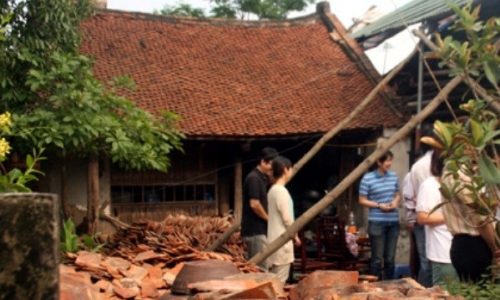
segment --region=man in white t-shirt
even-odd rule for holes
[[[442,202],[440,188],[442,171],[444,167],[444,161],[440,156],[440,151],[436,149],[432,154],[430,167],[431,177],[425,179],[419,188],[416,207],[418,224],[425,225],[425,247],[426,256],[431,265],[432,275],[432,285],[439,285],[449,282],[450,280],[459,281],[458,275],[451,262],[450,253],[452,239],[452,235],[446,226],[441,207],[435,208]]]
[[[411,172],[409,171],[406,175],[403,182],[402,191],[402,196],[404,208],[406,227],[410,234],[411,243],[410,250],[410,259],[418,257],[418,251],[416,248],[416,241],[415,236],[414,229],[416,222],[416,207],[415,190],[413,187],[411,179]],[[414,163],[421,159],[424,153],[421,151],[416,151],[414,154]],[[419,270],[412,260],[412,271],[416,273],[413,268],[415,266],[415,270]]]

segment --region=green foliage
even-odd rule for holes
[[[29,182],[38,180],[38,176],[42,176],[45,174],[36,168],[38,163],[45,158],[40,155],[43,153],[43,148],[38,152],[33,150],[33,155],[27,154],[25,164],[27,168],[23,171],[17,168],[14,168],[8,172],[0,176],[0,193],[13,192],[30,192],[31,190],[27,185]]]
[[[51,69],[51,63],[47,59],[54,51],[58,51],[75,53],[81,39],[78,25],[92,14],[92,7],[85,1],[59,0],[20,1],[14,0],[0,1],[0,12],[11,16],[7,24],[9,28],[7,37],[0,45],[0,92],[0,104],[8,104],[12,101],[21,102],[27,101],[34,102],[40,98],[36,93],[25,88],[25,77],[34,65],[42,69]]]
[[[97,237],[100,233],[97,233],[92,236],[87,234],[84,234],[81,239],[82,241],[82,247],[86,250],[92,252],[96,252],[100,251],[100,249],[106,245],[105,243],[101,243],[97,242]]]
[[[497,96],[498,94],[498,84],[500,80],[500,56],[498,56],[498,48],[494,45],[497,39],[500,31],[500,18],[496,17],[485,21],[479,20],[480,5],[473,9],[470,2],[464,9],[460,9],[456,4],[451,6],[458,18],[454,26],[455,30],[464,32],[467,38],[465,41],[458,41],[449,36],[443,39],[437,33],[436,38],[437,44],[440,49],[439,54],[443,59],[442,65],[450,61],[454,62],[457,66],[450,75],[464,74],[479,78],[485,77],[495,88]]]
[[[11,134],[11,116],[9,112],[0,115],[0,193],[13,192],[28,192],[31,190],[26,185],[31,181],[39,180],[36,175],[45,175],[36,169],[37,163],[45,158],[40,156],[44,149],[42,148],[39,152],[33,151],[33,156],[29,155],[26,158],[26,169],[23,171],[17,168],[13,168],[8,171],[3,164],[11,150],[10,145],[4,136],[7,136]]]
[[[166,5],[160,12],[161,14],[166,15],[186,16],[190,17],[203,18],[208,17],[234,19],[244,19],[250,16],[260,19],[286,19],[288,14],[293,11],[302,11],[306,9],[309,4],[313,4],[316,0],[284,0],[280,1],[272,0],[209,0],[214,6],[210,9],[211,16],[206,16],[202,8],[195,8],[188,4],[181,2],[174,6]]]
[[[494,280],[484,278],[483,280],[476,284],[468,282],[460,282],[454,281],[448,282],[441,287],[448,291],[451,295],[456,296],[461,296],[468,300],[484,300],[497,299],[500,294],[500,285]]]
[[[226,2],[221,2],[219,3],[214,7],[210,11],[215,18],[236,19],[238,16],[238,12],[239,12],[238,8],[232,5],[233,4],[228,1],[224,1]],[[245,15],[241,14],[240,18],[243,19]]]
[[[203,9],[199,8],[195,8],[188,4],[182,2],[178,2],[176,6],[174,5],[165,5],[164,8],[159,11],[160,12],[156,11],[153,13],[158,13],[163,15],[180,16],[189,17],[202,18],[206,18],[205,13]]]
[[[79,241],[78,237],[75,232],[75,225],[71,219],[67,219],[63,224],[63,230],[61,233],[61,242],[60,247],[62,252],[67,253],[76,253],[79,249]]]
[[[308,5],[314,3],[314,0],[284,0],[280,1],[270,0],[211,0],[215,4],[215,8],[211,10],[215,17],[220,18],[233,18],[238,17],[243,20],[248,15],[254,15],[261,19],[286,19],[288,14],[293,11],[302,11],[307,8]]]
[[[477,214],[487,216],[486,222],[494,222],[496,210],[500,202],[498,191],[500,184],[500,159],[497,151],[500,140],[499,120],[496,112],[490,111],[490,103],[479,97],[474,89],[474,98],[461,105],[460,109],[465,113],[466,118],[460,121],[446,122],[435,121],[434,126],[434,131],[444,146],[443,154],[449,175],[456,179],[464,175],[471,179],[471,183],[460,185],[456,183],[452,186],[442,185],[441,190],[444,197],[449,199],[463,190],[470,196],[472,202],[467,201],[466,205],[474,209]],[[491,96],[496,97],[500,95],[500,90],[498,84],[500,77],[500,59],[494,43],[499,38],[500,28],[500,18],[494,18],[484,21],[479,20],[479,7],[472,9],[470,4],[464,8],[452,7],[458,16],[454,29],[465,33],[467,38],[463,41],[454,40],[450,35],[443,39],[438,34],[436,38],[439,49],[435,54],[442,59],[442,64],[450,63],[456,67],[452,68],[450,76],[471,76],[481,83],[483,89]],[[497,244],[500,240],[500,236],[496,236]]]
[[[80,54],[78,48],[81,40],[80,25],[93,11],[90,0],[30,0],[22,1],[8,0],[0,3],[1,12],[7,12],[12,16],[8,22],[9,30],[5,40],[0,42],[0,112],[4,110],[12,113],[13,126],[12,131],[16,138],[10,141],[20,149],[29,148],[45,148],[48,153],[59,153],[76,154],[83,157],[96,156],[107,156],[115,163],[126,169],[154,169],[166,172],[169,165],[168,154],[176,149],[181,151],[181,141],[184,137],[175,126],[179,118],[175,114],[158,112],[154,115],[145,111],[124,96],[133,87],[128,78],[117,78],[105,84],[93,76],[92,69],[94,61]]]
[[[9,14],[5,15],[0,15],[0,42],[5,40],[7,31],[8,30],[7,25],[10,20],[12,16],[12,14]]]
[[[485,109],[486,105],[484,101],[478,100],[469,100],[467,104],[462,104],[460,108],[469,113],[468,120],[464,122],[451,122],[445,123],[437,121],[434,125],[435,133],[440,139],[444,146],[443,153],[447,168],[450,172],[449,176],[459,179],[461,173],[472,180],[471,184],[466,184],[462,187],[457,183],[453,186],[442,185],[442,193],[448,200],[464,188],[474,202],[467,204],[472,207],[480,214],[494,217],[498,200],[496,189],[500,184],[500,170],[496,164],[498,158],[496,152],[495,145],[500,143],[500,132],[496,128],[498,124],[497,116],[489,110]]]
[[[98,252],[106,244],[97,242],[97,234],[92,236],[87,234],[83,235],[81,238],[75,233],[76,228],[74,223],[70,218],[63,223],[63,230],[61,234],[61,242],[60,247],[62,252],[67,253],[75,253],[81,250],[86,250],[92,252]]]

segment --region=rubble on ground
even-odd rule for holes
[[[168,217],[161,222],[139,221],[109,237],[106,246],[102,248],[100,253],[81,251],[75,254],[67,254],[65,260],[60,266],[60,300],[111,300],[130,299],[147,300],[151,299],[168,300],[186,299],[193,300],[269,299],[299,300],[314,299],[354,300],[403,299],[421,300],[440,299],[453,300],[462,298],[450,296],[439,288],[426,289],[410,278],[389,281],[373,282],[362,282],[357,271],[316,271],[306,276],[296,284],[284,287],[274,274],[264,273],[254,264],[248,263],[244,256],[244,248],[238,233],[233,234],[216,252],[203,251],[233,224],[233,217],[189,217],[181,215]],[[199,261],[222,261],[234,264],[237,274],[220,278],[210,276],[215,270],[201,270],[206,276],[198,282],[186,282],[186,294],[173,294],[172,289],[179,274],[185,266],[195,265]]]
[[[60,267],[60,282],[61,300],[76,299],[155,299],[164,294],[168,294],[177,274],[185,262],[204,260],[219,260],[232,262],[241,273],[257,273],[262,271],[255,265],[247,262],[244,256],[245,250],[238,233],[233,234],[216,252],[203,251],[211,244],[235,222],[231,216],[219,217],[188,217],[183,215],[167,216],[162,222],[148,221],[137,221],[108,238],[105,246],[97,253],[82,251],[75,254],[68,253]]]

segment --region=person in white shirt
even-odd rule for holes
[[[427,178],[420,186],[417,198],[417,204],[416,208],[417,214],[417,220],[419,224],[425,225],[425,249],[427,258],[430,263],[432,271],[432,285],[439,285],[453,281],[459,281],[458,275],[451,262],[450,252],[452,241],[452,234],[447,228],[441,207],[436,208],[442,201],[440,189],[441,183],[441,178],[444,166],[444,161],[439,150],[434,150],[431,159],[431,177]]]
[[[413,232],[415,221],[416,223],[416,213],[415,209],[416,203],[415,194],[415,190],[412,183],[410,170],[405,176],[403,183],[402,190],[403,202],[405,210],[405,217],[407,228],[410,232]],[[415,163],[423,157],[423,151],[416,151],[414,154]]]
[[[425,287],[432,287],[432,272],[430,264],[427,259],[425,251],[426,247],[425,242],[425,231],[424,226],[417,221],[413,223],[413,232],[415,239],[415,244],[419,260],[419,269],[417,279],[418,282]],[[414,163],[410,171],[410,177],[411,185],[414,190],[414,198],[418,203],[418,194],[420,186],[427,178],[432,177],[430,170],[431,159],[433,150],[431,146],[424,143],[422,143],[420,149],[425,152],[424,156]],[[422,128],[422,133],[426,136],[433,136],[433,129],[432,124],[424,124]]]
[[[411,175],[411,171],[408,171],[403,181],[402,192],[402,196],[405,216],[406,228],[409,232],[411,241],[410,248],[410,257],[412,268],[412,272],[417,273],[418,269],[423,269],[415,264],[417,263],[412,259],[417,258],[420,262],[419,256],[419,252],[417,248],[417,241],[416,236],[414,231],[415,227],[415,224],[417,224],[417,231],[419,230],[423,233],[419,234],[425,239],[423,227],[416,222],[417,217],[416,214],[416,203],[415,190],[412,184]],[[424,152],[417,150],[414,154],[414,158],[413,165],[424,156]],[[420,248],[425,249],[424,244]],[[422,275],[426,272],[421,272]]]
[[[268,200],[268,221],[267,240],[272,243],[276,239],[285,232],[287,228],[293,224],[294,220],[294,216],[293,201],[288,191],[285,186],[292,176],[292,165],[289,159],[279,156],[273,159],[272,166],[273,177],[275,178],[275,182],[270,189],[267,196]],[[277,274],[278,278],[284,283],[287,281],[290,271],[291,264],[294,260],[294,244],[298,247],[301,242],[297,235],[293,240],[288,242],[268,257],[267,262],[270,272]]]

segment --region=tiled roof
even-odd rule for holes
[[[173,111],[182,117],[181,128],[188,136],[214,136],[225,137],[280,136],[299,135],[326,132],[349,114],[363,100],[373,87],[368,78],[348,56],[333,39],[317,15],[286,22],[245,22],[183,19],[107,10],[100,11],[83,25],[85,36],[81,51],[96,58],[95,73],[98,78],[105,80],[118,75],[130,75],[137,86],[137,90],[126,94],[141,107],[155,113],[160,110]],[[400,120],[379,96],[364,112],[348,125],[346,129],[371,128],[402,125]]]

